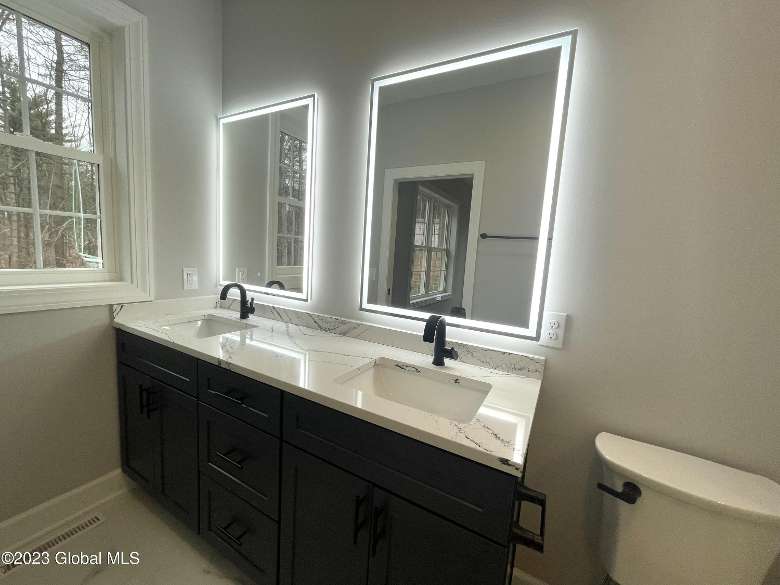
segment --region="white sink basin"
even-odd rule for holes
[[[334,381],[366,394],[370,394],[459,422],[471,422],[491,389],[491,385],[485,382],[459,376],[436,369],[418,366],[386,358],[378,358],[339,377]]]
[[[244,331],[253,328],[257,326],[246,323],[242,323],[235,320],[222,317],[215,315],[206,315],[201,317],[191,319],[184,321],[169,323],[163,326],[162,329],[177,334],[190,334],[198,338],[206,338],[230,333]]]

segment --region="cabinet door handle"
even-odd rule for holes
[[[243,464],[249,457],[237,448],[233,448],[225,452],[216,451],[216,455],[220,458],[238,469],[242,470],[244,469]]]
[[[386,534],[387,530],[387,503],[383,506],[379,507],[374,506],[373,512],[372,550],[371,555],[373,558],[377,552],[378,544]],[[382,525],[380,529],[380,521]]]
[[[368,515],[366,514],[361,521],[360,517],[361,515],[361,510],[364,504],[367,503],[368,497],[367,495],[361,496],[357,495],[354,499],[353,535],[353,545],[357,544],[359,534],[362,528],[365,527],[368,521]]]
[[[146,418],[151,418],[151,413],[159,409],[156,407],[152,408],[151,403],[153,387],[139,384],[139,414],[146,414]]]
[[[233,519],[226,525],[222,527],[218,526],[217,531],[238,546],[242,546],[242,538],[245,536],[249,529],[242,524],[237,520]],[[235,535],[230,532],[231,528],[234,528],[239,534]]]
[[[146,404],[146,400],[145,395],[148,390],[148,388],[143,385],[138,385],[139,390],[138,394],[139,400],[139,414],[144,414],[144,409]]]

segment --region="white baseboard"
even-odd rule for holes
[[[78,516],[93,507],[126,491],[132,487],[132,483],[122,472],[120,468],[32,508],[0,523],[0,550],[12,550],[15,545],[21,544],[48,532],[53,528]]]
[[[515,567],[513,571],[512,585],[547,585],[547,583]]]

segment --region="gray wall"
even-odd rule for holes
[[[599,572],[596,548],[599,502],[593,486],[599,475],[592,441],[599,430],[609,430],[723,462],[780,480],[780,371],[777,367],[780,293],[779,165],[780,121],[777,114],[780,2],[715,0],[598,1],[585,3],[572,0],[471,2],[354,1],[274,3],[232,0],[224,4],[223,99],[228,111],[316,91],[320,99],[319,192],[315,230],[313,299],[309,309],[419,331],[421,325],[358,312],[370,78],[574,27],[580,28],[546,307],[571,314],[565,349],[549,351],[533,343],[451,330],[450,336],[548,356],[549,360],[530,450],[528,484],[549,494],[548,546],[544,555],[522,551],[518,562],[553,585],[591,585]]]
[[[110,324],[111,311],[107,306],[89,308],[0,315],[0,393],[3,403],[0,413],[0,462],[3,468],[0,481],[0,522],[40,503],[111,471],[119,466],[119,452],[114,334]]]
[[[116,367],[113,331],[109,307],[87,308],[0,315],[0,438],[0,521],[119,467]],[[211,291],[216,278],[214,205],[216,116],[220,109],[221,44],[220,3],[216,0],[126,0],[149,17],[150,85],[155,288],[159,298],[181,296],[181,266],[194,265],[200,268],[201,291]]]

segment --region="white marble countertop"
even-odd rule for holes
[[[448,360],[445,367],[435,369],[454,375],[471,378],[490,384],[492,388],[471,422],[459,422],[420,410],[338,382],[337,378],[381,356],[430,369],[432,356],[255,316],[243,322],[256,327],[243,331],[199,339],[194,333],[167,327],[172,323],[212,315],[239,321],[237,312],[221,309],[199,310],[146,318],[135,311],[117,314],[114,321],[115,327],[156,342],[299,396],[472,460],[518,476],[522,471],[541,380]]]

